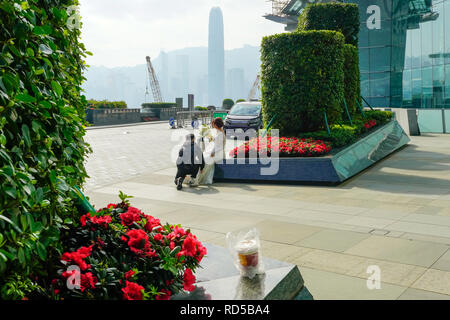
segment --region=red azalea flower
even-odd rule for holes
[[[163,239],[163,235],[159,233],[155,235],[154,238],[155,241],[162,241]]]
[[[72,262],[79,266],[82,271],[86,270],[86,269],[90,268],[90,265],[86,264],[87,263],[83,260],[86,259],[91,254],[93,245],[89,246],[91,247],[83,247],[79,249],[75,252],[71,252],[71,253],[67,252],[62,255],[61,260],[68,262]]]
[[[87,272],[86,274],[81,274],[81,292],[83,292],[87,289],[95,289],[95,286],[98,280],[97,279],[91,272]]]
[[[172,294],[170,290],[165,289],[161,289],[160,294],[159,293],[156,297],[156,300],[170,300],[171,294]]]
[[[127,272],[124,274],[126,280],[130,280],[135,273],[133,270],[131,270]]]
[[[191,269],[186,269],[183,276],[183,286],[186,291],[193,291],[195,290],[195,286],[192,284],[194,284],[196,280]]]
[[[144,228],[149,232],[152,232],[153,230],[153,228],[160,226],[160,220],[148,215],[144,215],[145,219],[146,217],[147,222]]]
[[[132,282],[126,281],[126,287],[121,289],[123,293],[123,299],[126,300],[143,300],[143,292],[145,288],[136,283]]]
[[[156,255],[155,250],[152,250],[151,247],[147,233],[143,230],[139,229],[134,229],[129,231],[128,230],[127,236],[129,237],[128,244],[132,252],[136,253],[137,255],[151,257],[155,257]]]
[[[129,226],[134,222],[140,221],[141,219],[140,211],[138,209],[131,207],[129,207],[128,211],[124,213],[120,214],[120,217],[124,226]]]
[[[115,209],[117,206],[117,204],[108,204],[107,207],[109,209]]]
[[[184,241],[182,247],[182,251],[186,252],[185,253],[185,256],[192,257],[196,254],[197,250],[197,244],[198,242],[195,236],[191,233],[190,232]]]

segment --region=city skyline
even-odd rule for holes
[[[284,32],[283,26],[264,19],[263,15],[271,11],[271,4],[263,0],[242,0],[238,2],[234,0],[195,0],[187,2],[179,0],[164,2],[153,0],[129,0],[125,1],[89,0],[80,0],[80,10],[82,25],[81,40],[93,55],[86,57],[86,63],[93,66],[118,67],[139,65],[145,62],[145,56],[157,57],[161,51],[171,51],[193,47],[204,47],[208,45],[208,31],[207,27],[210,8],[219,5],[228,22],[224,29],[226,36],[224,44],[226,50],[240,48],[247,44],[253,46],[259,46],[263,36]],[[240,5],[238,11],[236,5]]]

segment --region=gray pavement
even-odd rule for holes
[[[172,183],[175,170],[171,160],[171,152],[178,141],[171,139],[173,132],[164,124],[87,131],[87,139],[95,150],[87,162],[87,170],[91,176],[86,185],[86,193],[97,207],[117,200],[118,190],[134,196],[133,204],[162,220],[190,227],[202,241],[225,246],[225,233],[245,227],[257,227],[261,234],[264,255],[298,265],[312,294],[319,299],[450,299],[450,135],[428,135],[413,137],[410,145],[338,187],[330,187],[219,183],[208,187],[186,188],[179,192]],[[380,290],[369,290],[366,285],[368,266],[380,266],[382,286]]]

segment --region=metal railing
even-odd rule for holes
[[[212,111],[185,111],[177,112],[176,115],[176,127],[179,128],[183,128],[194,127],[197,125],[199,126],[203,124],[209,124],[212,120],[212,118],[214,111],[210,110]]]

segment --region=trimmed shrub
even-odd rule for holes
[[[244,102],[247,100],[243,99],[238,99],[236,102],[237,103]]]
[[[362,101],[360,91],[360,74],[359,63],[358,48],[350,44],[345,44],[343,48],[344,58],[344,90],[345,98],[349,112],[353,115],[358,112],[357,100],[362,106]]]
[[[232,108],[235,103],[234,102],[232,99],[224,99],[222,104],[222,108],[226,110],[228,110]]]
[[[301,138],[310,138],[316,140],[320,140],[327,141],[331,144],[333,148],[340,148],[348,145],[358,140],[362,134],[366,133],[374,127],[378,127],[384,125],[392,119],[394,113],[387,111],[383,111],[376,110],[372,111],[365,111],[365,119],[361,114],[357,115],[353,121],[353,126],[335,124],[330,127],[330,134],[325,130],[306,133],[301,133],[297,136]]]
[[[358,35],[360,27],[360,21],[358,5],[356,4],[350,3],[330,2],[332,3],[327,3],[309,4],[303,11],[299,18],[298,31],[315,30],[334,30],[339,31],[344,35],[346,43],[356,46],[358,45]]]
[[[170,108],[177,107],[177,104],[174,102],[165,102],[161,103],[143,103],[141,106],[144,108]]]
[[[86,98],[81,95],[82,73],[85,66],[83,59],[89,53],[79,41],[81,33],[79,28],[69,24],[72,19],[69,7],[78,4],[77,0],[10,0],[0,2],[1,24],[0,42],[3,48],[0,54],[0,286],[0,299],[21,299],[27,292],[38,290],[35,280],[51,271],[54,266],[47,262],[58,256],[61,249],[60,230],[77,219],[78,214],[75,208],[73,186],[82,184],[87,176],[84,165],[84,159],[90,149],[83,139],[84,135]]]
[[[208,111],[208,108],[206,107],[201,106],[198,106],[194,107],[194,110],[203,111]]]
[[[105,100],[99,101],[91,99],[87,101],[87,108],[92,109],[104,109],[108,108],[119,109],[126,109],[127,105],[125,101],[111,101]]]
[[[275,117],[271,128],[279,129],[281,135],[294,135],[300,132],[316,131],[325,128],[324,114],[326,112],[329,123],[333,123],[341,118],[342,110],[342,102],[344,95],[344,78],[343,67],[344,61],[343,52],[344,38],[341,33],[334,31],[309,31],[305,32],[286,33],[263,37],[261,52],[262,67],[261,83],[263,118],[266,126]]]

